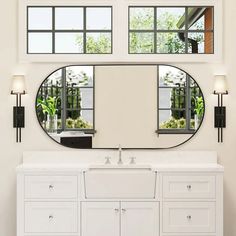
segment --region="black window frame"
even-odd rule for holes
[[[205,112],[205,101],[203,93],[200,87],[196,81],[186,72],[182,70],[177,67],[171,66],[173,67],[177,69],[178,69],[186,74],[186,86],[172,87],[174,86],[160,86],[160,80],[159,67],[164,65],[158,65],[157,82],[157,128],[156,132],[159,136],[159,134],[192,134],[196,133],[198,129],[199,129],[204,118]],[[185,108],[174,108],[168,107],[170,108],[164,107],[160,108],[159,100],[160,93],[160,89],[164,89],[162,88],[172,89],[176,88],[177,89],[185,89]],[[167,129],[160,128],[159,116],[160,116],[159,112],[164,110],[171,111],[180,111],[185,112],[186,126],[185,128],[171,128]],[[192,100],[191,91],[194,87],[195,88],[199,89],[199,93],[203,99],[204,111],[203,116],[200,123],[198,128],[196,129],[191,128],[191,113],[192,113],[194,109],[192,106]],[[191,80],[194,82],[195,86],[191,86]]]
[[[104,55],[109,54],[107,55],[113,54],[113,7],[109,5],[99,6],[78,6],[80,5],[76,6],[75,5],[71,6],[53,6],[47,5],[49,6],[43,5],[44,6],[39,5],[35,6],[28,5],[27,8],[27,19],[26,42],[26,46],[27,54],[32,55],[36,54],[37,55],[68,55],[72,54],[73,55]],[[82,8],[83,10],[83,29],[81,30],[56,30],[55,27],[55,8]],[[57,33],[82,33],[83,35],[83,52],[79,52],[59,53],[55,52],[55,34]],[[90,30],[86,28],[86,10],[89,8],[110,8],[111,10],[111,29],[109,30]],[[52,10],[52,29],[48,30],[29,30],[29,8],[51,8]],[[86,38],[87,33],[110,33],[111,37],[111,51],[107,53],[87,53],[86,41],[87,37]],[[29,52],[29,33],[51,33],[52,35],[52,52],[50,53],[45,53]]]
[[[147,5],[145,6],[141,5],[141,6],[134,5],[130,5],[128,8],[128,54],[133,55],[145,54],[150,55],[213,55],[215,52],[215,45],[214,41],[215,31],[214,19],[215,13],[215,9],[214,5],[209,6],[203,5],[189,6],[191,5],[185,6],[178,5],[164,6],[166,5],[160,6]],[[176,33],[180,32],[184,33],[184,36],[188,35],[188,33],[204,33],[208,32],[212,33],[213,40],[212,43],[212,52],[210,53],[189,53],[188,50],[188,40],[185,40],[185,52],[181,53],[158,53],[157,50],[157,35],[158,31],[160,33]],[[182,30],[158,30],[157,27],[157,18],[156,13],[158,8],[185,8],[185,28]],[[212,18],[213,18],[212,29],[210,30],[189,30],[188,27],[188,8],[212,8],[213,15]],[[149,30],[136,30],[130,29],[130,9],[133,8],[153,8],[154,10],[154,24],[153,29]],[[131,52],[130,37],[130,33],[153,33],[154,35],[154,46],[153,44],[154,51],[149,53],[145,52],[143,53],[139,53]]]

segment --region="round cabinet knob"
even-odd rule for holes
[[[50,191],[51,190],[55,187],[51,184],[49,186]]]
[[[126,209],[122,208],[122,212],[125,213],[126,211]]]
[[[190,190],[191,190],[192,186],[191,185],[187,185],[187,189]]]
[[[189,220],[191,220],[192,216],[191,218],[191,215],[188,215],[187,218]]]
[[[49,215],[49,220],[52,220],[54,218],[53,215]]]
[[[120,211],[118,210],[120,209],[116,208],[113,210],[117,213]]]

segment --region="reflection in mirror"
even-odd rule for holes
[[[186,73],[179,69],[169,66],[165,66],[161,65],[163,66],[159,66],[159,133],[194,133],[198,128],[201,123],[204,113],[204,106],[203,95],[200,89],[195,81]]]
[[[66,67],[58,70],[52,74],[44,81],[39,90],[37,98],[37,115],[42,127],[56,140],[62,143],[65,141],[64,137],[67,137],[76,133],[77,136],[91,136],[90,133],[93,133],[93,112],[93,66],[73,66],[71,67]]]
[[[167,148],[176,146],[189,140],[196,132],[200,126],[204,116],[204,100],[202,92],[195,80],[188,74],[180,69],[169,65],[96,65],[92,66],[70,66],[61,68],[54,72],[45,79],[39,88],[36,100],[36,111],[39,122],[44,131],[55,141],[67,147],[80,148],[117,148],[120,143],[123,148]]]

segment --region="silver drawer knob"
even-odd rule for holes
[[[125,213],[126,211],[126,209],[122,208],[122,212]]]
[[[191,220],[192,216],[191,218],[191,215],[188,215],[187,218],[189,220]]]
[[[120,209],[116,208],[113,210],[117,213],[120,211],[118,210]]]
[[[49,220],[52,220],[54,218],[53,215],[49,215]]]
[[[190,190],[191,190],[192,186],[191,185],[187,185],[187,189]]]
[[[51,184],[49,186],[50,191],[51,190],[55,187]]]

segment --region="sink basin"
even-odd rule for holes
[[[124,165],[120,166],[114,165],[94,165],[84,172],[85,196],[88,199],[155,199],[156,183],[156,172],[154,172],[150,166],[146,165]]]
[[[121,165],[115,164],[117,165],[113,164],[105,164],[103,165],[91,165],[89,166],[89,170],[96,169],[146,169],[150,170],[152,169],[150,165],[141,165],[131,164],[127,165],[125,164]]]

